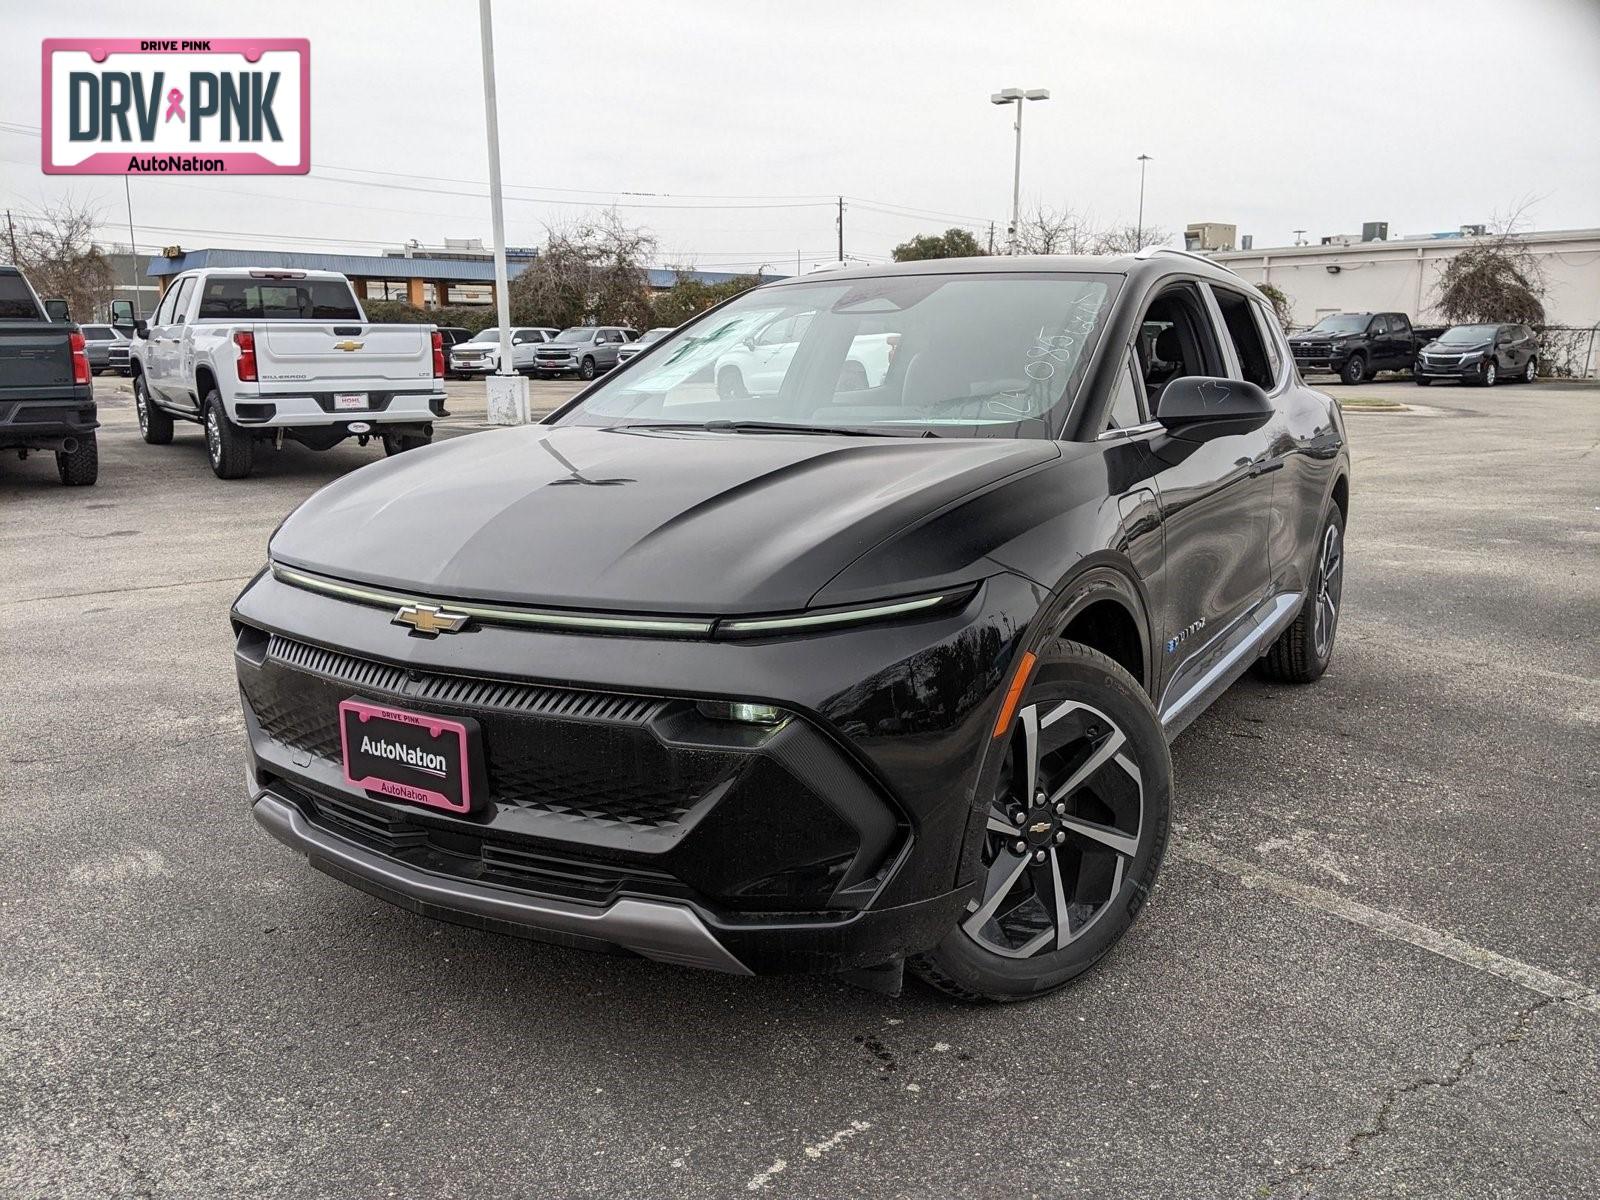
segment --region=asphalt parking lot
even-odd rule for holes
[[[101,483],[91,490],[60,489],[48,458],[0,461],[0,789],[1,1192],[16,1197],[727,1196],[1470,1197],[1595,1195],[1600,1116],[1600,388],[1366,386],[1352,391],[1427,405],[1410,413],[1349,416],[1355,464],[1344,614],[1333,669],[1308,690],[1243,681],[1174,745],[1178,826],[1167,866],[1144,919],[1100,968],[1073,988],[1031,1005],[974,1009],[913,989],[896,1001],[815,979],[738,979],[512,941],[420,920],[323,877],[253,827],[242,801],[242,732],[230,655],[227,604],[263,561],[266,537],[294,503],[382,451],[348,445],[321,455],[291,445],[238,484],[212,478],[197,427],[164,448],[140,443],[124,383],[102,378]],[[460,402],[442,433],[467,435],[480,424],[481,385],[451,385]],[[535,384],[536,403],[553,406],[571,385]]]

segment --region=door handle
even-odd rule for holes
[[[1283,468],[1284,464],[1282,458],[1268,461],[1253,463],[1249,472],[1250,478],[1258,477]]]

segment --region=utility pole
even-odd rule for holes
[[[14,265],[18,263],[18,256],[14,225],[12,219],[11,211],[8,207],[6,211],[6,218],[10,245],[11,261]]]
[[[488,415],[491,423],[522,424],[529,421],[527,380],[514,373],[509,318],[509,286],[505,244],[493,44],[493,26],[490,0],[479,0],[479,7],[490,189],[499,346],[499,356],[495,378],[485,381],[488,392]]]
[[[843,195],[838,197],[838,214],[837,218],[838,236],[838,259],[841,264],[845,261],[844,240],[844,214],[845,208]]]
[[[133,285],[133,293],[132,300],[135,319],[140,319],[142,315],[140,301],[138,266],[138,258],[131,205],[131,190],[128,176],[124,174],[125,194],[129,232],[129,247]]]
[[[1137,225],[1136,230],[1136,243],[1133,249],[1137,252],[1143,248],[1142,237],[1142,229],[1145,185],[1146,163],[1151,160],[1151,156],[1142,153],[1138,158],[1141,170]]]
[[[995,250],[995,224],[992,220],[989,225],[987,253],[992,256]]]

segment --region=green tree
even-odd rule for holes
[[[972,233],[962,228],[949,228],[941,235],[919,235],[894,247],[892,254],[895,261],[903,262],[951,258],[983,256],[985,251]]]
[[[673,287],[654,295],[652,324],[659,326],[678,326],[716,305],[758,285],[758,277],[745,275],[720,283],[710,283],[689,277],[688,268],[679,268],[677,281]]]

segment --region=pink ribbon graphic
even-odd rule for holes
[[[183,94],[179,89],[173,88],[168,95],[169,104],[163,121],[170,121],[175,116],[181,121],[187,120],[182,106]]]

